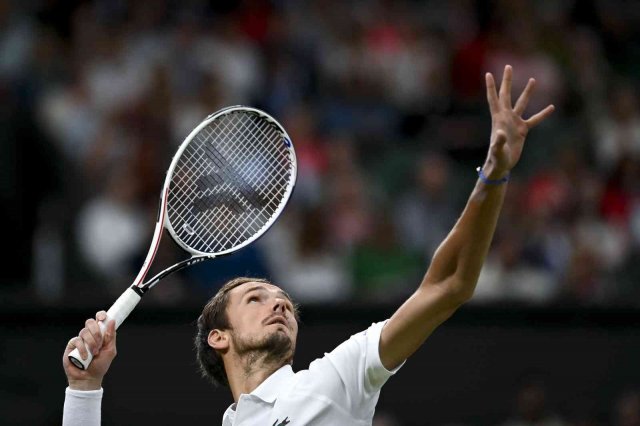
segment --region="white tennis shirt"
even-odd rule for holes
[[[224,412],[222,426],[302,426],[371,425],[381,388],[384,384],[401,366],[392,371],[387,370],[380,361],[379,350],[380,334],[385,322],[373,323],[367,330],[354,335],[325,356],[312,362],[308,369],[294,373],[290,365],[281,367],[249,394],[241,394],[238,402],[233,404]],[[93,395],[67,389],[63,426],[100,425],[100,409],[99,402],[102,392],[95,391]]]

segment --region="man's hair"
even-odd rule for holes
[[[202,313],[199,317],[197,323],[197,333],[194,340],[197,359],[202,376],[219,385],[229,386],[228,380],[221,355],[213,348],[208,343],[208,338],[210,331],[216,329],[225,330],[232,329],[227,313],[227,307],[229,300],[229,293],[235,288],[248,282],[253,282],[271,284],[267,279],[261,278],[239,277],[230,280],[223,285],[213,298],[210,299],[203,309]],[[292,302],[294,306],[294,315],[298,320],[298,308],[296,304]]]

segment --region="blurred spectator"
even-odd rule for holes
[[[12,7],[12,2],[4,1],[0,3],[0,80],[12,80],[18,77],[28,66],[32,58],[32,54],[35,35],[33,18],[22,12],[17,8]]]
[[[292,140],[294,141],[298,166],[298,173],[295,196],[298,202],[304,205],[315,206],[320,203],[323,193],[323,179],[328,167],[328,154],[325,146],[320,139],[316,128],[315,115],[308,105],[299,104],[291,107],[287,112],[283,124]]]
[[[390,301],[401,295],[407,295],[414,290],[424,271],[424,261],[420,253],[402,248],[398,239],[391,218],[383,212],[378,212],[372,231],[368,237],[354,247],[350,260],[356,292],[358,300],[371,301]]]
[[[269,277],[270,273],[265,254],[253,245],[251,245],[235,252],[229,256],[222,256],[210,262],[203,262],[186,269],[183,274],[187,281],[184,286],[192,296],[192,300],[201,300],[204,298],[212,297],[220,287],[225,282],[242,274],[247,276],[262,277]],[[175,257],[176,258],[162,263],[168,264],[175,263],[180,260],[184,259],[184,252]],[[180,300],[171,300],[174,304]]]
[[[605,187],[601,202],[601,214],[603,218],[607,223],[624,228],[628,227],[633,203],[637,199],[640,192],[636,185],[640,178],[640,156],[627,154],[618,161]]]
[[[613,409],[612,426],[640,426],[640,392],[636,391],[631,391],[620,396],[616,401]]]
[[[245,37],[235,20],[224,19],[216,21],[216,25],[210,25],[211,30],[198,40],[192,53],[199,66],[203,71],[211,73],[219,82],[225,97],[231,105],[251,103],[262,87],[262,79],[264,75],[262,52]]]
[[[576,85],[576,89],[585,103],[586,112],[596,116],[601,113],[603,101],[606,97],[606,86],[607,80],[606,75],[611,72],[610,66],[605,57],[603,42],[596,30],[587,26],[579,26],[566,34],[568,51],[567,58],[570,62],[570,73],[576,77],[571,83]]]
[[[40,115],[42,126],[59,146],[60,151],[68,158],[76,163],[83,162],[97,140],[102,118],[93,104],[89,91],[82,78],[78,76],[69,85],[49,88],[40,99]]]
[[[120,284],[119,281],[133,273],[135,268],[133,262],[145,248],[145,244],[149,239],[151,222],[137,201],[139,188],[130,168],[126,166],[113,170],[109,177],[103,192],[88,202],[79,214],[77,225],[77,235],[79,247],[85,261],[109,283]],[[114,289],[114,293],[118,293],[118,289]]]
[[[563,285],[564,289],[564,300],[584,305],[601,303],[605,296],[606,287],[603,278],[603,266],[601,258],[596,254],[596,250],[589,246],[585,245],[576,247],[568,265]]]
[[[195,90],[191,92],[186,91],[181,93],[171,93],[171,138],[175,146],[182,142],[201,121],[210,114],[224,107],[220,86],[220,81],[209,75],[200,74],[200,82]]]
[[[595,130],[595,150],[597,165],[603,172],[610,172],[626,157],[640,156],[640,112],[638,105],[636,90],[632,84],[616,84],[609,93],[607,110],[596,117],[594,122]]]
[[[370,190],[366,183],[365,178],[356,170],[350,170],[343,174],[331,176],[328,182],[328,208],[330,212],[329,218],[328,231],[330,242],[339,252],[347,252],[370,236],[373,230],[373,212]]]
[[[85,83],[94,107],[104,115],[120,109],[137,100],[151,85],[152,81],[151,64],[143,61],[139,56],[128,55],[125,46],[128,41],[125,34],[121,31],[114,29],[108,32],[104,31],[95,36],[94,55],[88,58],[88,62],[82,64]]]
[[[279,285],[286,289],[296,301],[303,303],[332,303],[344,301],[352,294],[352,285],[345,259],[330,248],[327,230],[327,212],[319,208],[315,208],[302,211],[298,221],[300,225],[294,241],[279,240],[277,245],[273,245],[268,257],[272,259],[272,269]],[[285,249],[287,243],[292,246]]]
[[[401,426],[400,422],[393,413],[378,410],[377,409],[372,422],[372,426]]]
[[[459,212],[453,201],[450,190],[453,177],[450,171],[449,161],[442,153],[430,152],[422,155],[417,163],[414,188],[402,195],[396,207],[394,214],[397,224],[400,243],[407,249],[421,253],[425,260],[429,261],[439,245],[454,225]]]
[[[515,397],[515,411],[514,416],[503,424],[503,426],[561,426],[568,424],[555,414],[552,411],[547,400],[547,391],[543,382],[538,377],[531,377],[525,379],[517,389]]]
[[[552,301],[558,291],[557,282],[553,278],[552,274],[544,269],[536,267],[525,259],[525,241],[521,231],[516,231],[512,229],[508,232],[498,235],[494,242],[494,248],[490,253],[481,272],[472,303],[485,303],[503,300],[528,304],[542,304]]]
[[[525,246],[525,255],[533,266],[546,270],[552,274],[554,282],[563,279],[573,248],[569,224],[581,215],[586,215],[595,209],[582,205],[584,187],[589,183],[590,176],[582,156],[575,148],[566,147],[553,156],[553,160],[548,160],[546,165],[530,177],[521,195],[522,205],[518,210],[516,220],[520,223],[527,238]],[[600,199],[591,201],[596,202]]]
[[[535,25],[531,17],[535,12],[533,3],[522,1],[513,2],[501,1],[497,18],[500,25],[495,25],[493,29],[492,40],[487,53],[485,68],[495,75],[500,75],[501,71],[505,64],[510,64],[516,69],[528,70],[524,73],[514,74],[513,87],[513,93],[520,93],[524,88],[529,78],[535,76],[537,84],[535,97],[530,100],[528,111],[536,111],[551,103],[562,104],[564,95],[564,87],[560,66],[541,45],[541,38],[539,32],[543,30],[540,25]]]

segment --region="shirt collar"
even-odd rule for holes
[[[286,381],[295,375],[290,364],[286,364],[274,372],[255,389],[249,394],[257,397],[263,401],[269,403],[273,403],[277,398],[279,392],[282,388]],[[223,418],[225,421],[232,422],[235,415],[236,403],[234,402],[226,410]]]
[[[276,399],[285,382],[295,374],[292,369],[291,365],[287,364],[274,372],[255,389],[250,393],[253,395],[268,403],[273,403]]]

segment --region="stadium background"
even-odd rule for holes
[[[486,153],[490,123],[481,76],[488,70],[499,76],[505,62],[514,66],[514,92],[520,91],[530,75],[539,81],[530,112],[552,102],[558,108],[550,120],[530,134],[523,158],[513,174],[503,214],[474,299],[437,332],[382,392],[376,425],[523,424],[585,425],[640,425],[640,263],[640,112],[638,101],[640,58],[640,2],[628,1],[281,1],[10,1],[0,1],[0,210],[6,246],[0,280],[0,405],[2,424],[59,424],[65,383],[59,359],[65,343],[94,311],[108,307],[137,273],[150,240],[163,173],[175,148],[202,117],[224,105],[245,104],[261,107],[280,119],[294,140],[300,165],[299,183],[284,216],[258,243],[227,258],[199,266],[154,288],[119,334],[120,353],[105,384],[105,424],[216,424],[231,398],[225,390],[214,390],[197,377],[190,341],[199,309],[225,279],[239,274],[266,276],[287,289],[303,306],[303,324],[295,367],[299,368],[371,322],[383,319],[415,288],[433,252],[462,209]],[[182,254],[169,249],[160,261],[169,264]]]

